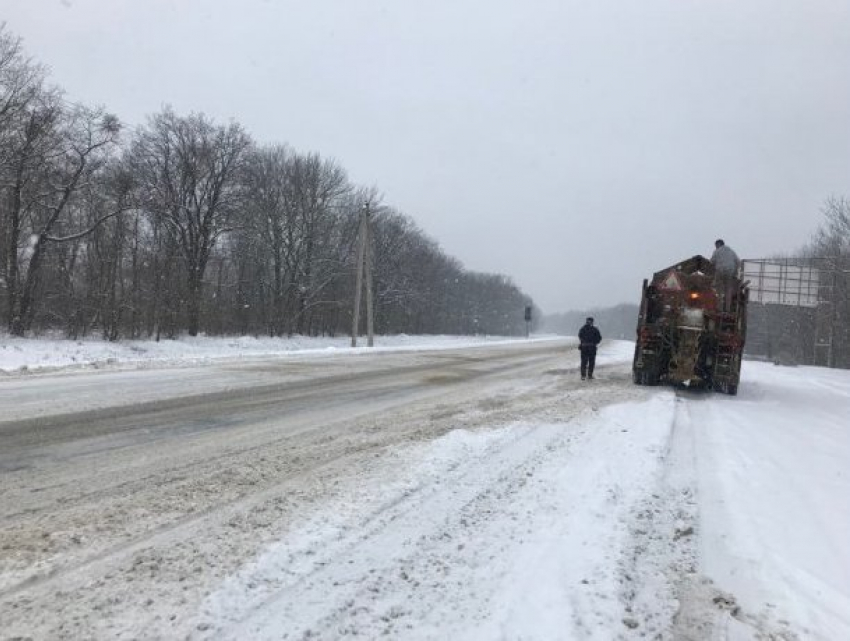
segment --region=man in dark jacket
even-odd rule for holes
[[[578,334],[580,342],[581,364],[581,380],[593,379],[593,375],[597,346],[601,341],[601,335],[599,331],[593,324],[594,320],[592,317],[588,317],[584,326],[579,330]]]

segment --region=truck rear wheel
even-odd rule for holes
[[[659,384],[659,377],[654,372],[646,370],[633,370],[633,382],[639,385],[652,386]]]

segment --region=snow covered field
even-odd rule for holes
[[[0,456],[0,638],[206,638],[601,639],[850,639],[850,476],[850,372],[746,362],[737,398],[634,386],[630,380],[631,343],[603,343],[595,382],[579,382],[573,340],[510,341],[403,337],[379,340],[380,350],[349,350],[346,339],[328,343],[202,339],[154,344],[53,343],[0,339],[0,440],[7,448]],[[37,367],[64,370],[32,377]]]

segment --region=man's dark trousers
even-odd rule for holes
[[[589,377],[592,378],[594,370],[597,347],[594,345],[583,345],[580,347],[581,361],[581,378]]]

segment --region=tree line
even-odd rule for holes
[[[828,354],[816,363],[850,369],[850,200],[840,195],[828,198],[823,208],[824,220],[807,247],[800,253],[820,270],[820,296],[824,304],[818,319],[825,327],[816,328],[814,339],[829,343],[819,350]]]
[[[524,308],[534,303],[507,276],[469,271],[418,228],[410,217],[380,202],[376,189],[353,185],[341,164],[317,154],[300,152],[284,144],[259,144],[237,123],[220,124],[200,113],[181,115],[166,107],[130,131],[108,111],[66,101],[61,90],[49,83],[46,69],[26,55],[20,40],[0,25],[0,322],[14,335],[57,328],[71,337],[99,334],[108,339],[210,334],[331,335],[351,329],[356,234],[363,203],[370,202],[377,333],[524,334]]]
[[[589,309],[577,310],[547,315],[543,321],[543,330],[556,333],[570,335],[577,335],[579,330],[584,324],[587,317],[593,317],[603,336],[606,339],[634,340],[639,307],[638,303],[622,303],[611,307],[596,307]]]

